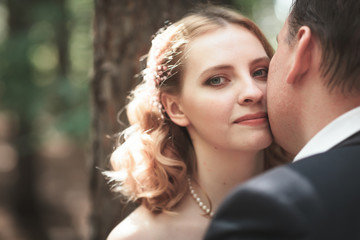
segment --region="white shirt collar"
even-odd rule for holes
[[[294,162],[306,157],[316,154],[324,152],[330,149],[336,145],[349,137],[360,130],[360,106],[345,113],[337,118],[331,122],[321,130],[313,137],[310,140],[300,151],[294,158]]]

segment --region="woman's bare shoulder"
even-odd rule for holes
[[[185,207],[186,211],[183,209],[176,209],[180,210],[173,214],[162,213],[158,214],[153,214],[143,206],[140,206],[112,230],[107,239],[108,240],[137,240],[141,239],[154,240],[166,240],[170,239],[175,240],[190,239],[188,240],[197,239],[202,239],[204,233],[209,223],[209,219],[205,218],[201,215],[201,212],[195,204],[194,205],[191,198],[190,200],[194,207],[193,208]],[[195,212],[193,209],[199,210]]]
[[[107,240],[125,240],[132,239],[130,240],[145,239],[151,239],[151,235],[156,233],[156,226],[153,224],[157,222],[152,220],[154,217],[152,213],[144,207],[140,206],[114,228],[111,232],[107,238]]]

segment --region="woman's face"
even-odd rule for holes
[[[182,90],[179,97],[179,104],[188,121],[186,125],[194,145],[209,147],[221,150],[241,151],[258,150],[266,148],[272,141],[266,111],[266,89],[268,68],[270,60],[259,40],[245,28],[234,24],[214,30],[199,36],[189,43],[185,53],[187,57],[185,60]]]

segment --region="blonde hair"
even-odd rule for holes
[[[131,201],[137,201],[145,206],[154,213],[169,212],[180,202],[187,192],[187,184],[186,175],[196,176],[196,160],[192,143],[186,129],[176,125],[169,119],[159,100],[162,93],[179,94],[181,90],[181,80],[186,46],[196,37],[211,30],[224,27],[230,23],[240,25],[254,34],[261,42],[270,59],[273,55],[273,50],[271,46],[255,23],[235,11],[223,7],[206,5],[191,13],[175,23],[160,30],[152,41],[152,46],[147,57],[147,66],[143,72],[143,80],[130,94],[127,109],[127,114],[130,126],[122,132],[122,140],[112,155],[111,162],[113,170],[106,173],[113,185],[113,190],[121,193]],[[276,164],[269,162],[268,167]]]

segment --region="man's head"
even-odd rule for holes
[[[296,37],[297,33],[301,26],[308,26],[319,42],[322,52],[322,62],[320,68],[323,77],[327,78],[326,85],[330,88],[339,88],[346,93],[355,89],[360,91],[360,30],[360,1],[356,0],[295,0],[293,4],[291,12],[288,18],[288,23],[289,29],[288,36],[289,44]]]
[[[271,62],[268,83],[268,109],[271,126],[276,141],[291,153],[295,154],[323,127],[338,116],[354,107],[359,106],[360,92],[360,31],[360,1],[356,0],[294,0],[290,14],[287,20],[278,36],[278,48]]]

